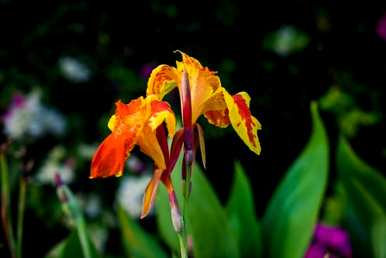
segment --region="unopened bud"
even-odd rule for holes
[[[182,232],[184,225],[183,217],[182,217],[180,212],[179,209],[176,197],[174,191],[169,193],[169,199],[171,210],[171,217],[173,226],[175,231],[178,233]]]

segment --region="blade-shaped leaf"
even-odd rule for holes
[[[375,169],[371,167],[359,158],[352,149],[345,139],[341,137],[338,145],[337,154],[337,170],[343,182],[351,180],[356,180],[362,184],[376,201],[380,204],[385,212],[386,210],[386,179],[382,175],[382,174]]]
[[[354,245],[354,252],[369,257],[381,258],[385,257],[386,253],[385,242],[386,244],[386,217],[382,208],[372,197],[369,193],[362,185],[359,181],[354,180],[354,181],[344,184],[344,188],[346,191],[348,199],[348,204],[353,213],[351,218],[355,218],[355,222],[359,224],[363,231],[357,232],[353,231],[350,224],[346,224],[352,236]],[[354,232],[358,234],[360,235],[353,235]],[[356,248],[361,246],[360,250]],[[354,227],[358,227],[358,225],[354,225]]]
[[[352,238],[354,253],[362,256],[379,258],[386,256],[386,215],[385,211],[386,199],[386,183],[384,177],[374,169],[369,166],[358,157],[356,155],[345,140],[341,137],[337,151],[337,170],[339,175],[347,205],[346,210],[349,211],[345,214],[344,223],[349,230]]]
[[[141,227],[134,222],[126,213],[121,207],[118,207],[118,214],[120,225],[122,232],[122,237],[124,248],[128,256],[138,258],[159,258],[168,257],[161,248],[154,238],[150,235],[141,229]]]
[[[188,229],[192,236],[193,244],[194,257],[200,258],[219,257],[225,257],[229,258],[238,257],[238,251],[236,239],[232,232],[226,216],[225,210],[221,205],[214,191],[200,169],[196,166],[193,170],[192,177],[192,191],[188,205],[189,213]]]
[[[237,237],[240,253],[240,257],[254,257],[256,258],[261,257],[262,252],[261,233],[260,225],[257,220],[255,213],[253,194],[249,181],[240,163],[236,163],[235,168],[235,172],[231,194],[227,206],[227,212],[233,234]]]
[[[200,258],[215,257],[238,257],[238,253],[236,239],[233,235],[227,220],[225,210],[221,205],[209,183],[199,168],[194,165],[192,175],[192,190],[189,201],[188,208],[188,235],[192,238],[194,257]],[[170,209],[167,194],[163,186],[161,187],[157,197],[156,208],[157,220],[160,233],[163,238],[170,247],[177,253],[179,249],[177,238],[172,226],[170,216]],[[172,179],[179,203],[180,207],[183,207],[182,189],[181,186],[181,158],[177,164],[175,170],[172,175]]]
[[[290,258],[299,258],[303,256],[312,238],[313,230],[317,220],[319,211],[325,190],[328,172],[329,162],[329,149],[326,132],[318,112],[316,103],[312,103],[311,110],[313,125],[312,135],[307,145],[301,154],[288,170],[286,175],[275,192],[269,204],[263,219],[263,228],[265,244],[267,256],[271,257]]]

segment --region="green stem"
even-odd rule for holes
[[[180,248],[180,252],[181,258],[188,258],[186,245],[187,243],[186,238],[184,232],[180,232],[182,233],[177,233],[179,241]]]
[[[22,175],[20,179],[19,196],[18,208],[17,227],[17,254],[18,258],[22,258],[22,250],[23,230],[23,226],[24,216],[25,206],[26,192],[27,182],[26,180]]]
[[[90,258],[92,257],[91,253],[90,244],[87,235],[86,223],[85,223],[83,215],[78,203],[75,197],[67,186],[63,185],[62,184],[61,188],[67,200],[65,203],[66,204],[69,211],[71,217],[74,221],[76,226],[79,239],[84,258]]]
[[[1,181],[1,216],[4,233],[10,252],[12,257],[17,257],[15,246],[15,242],[10,213],[10,195],[9,197],[10,191],[8,173],[8,169],[4,153],[0,153],[0,159]]]

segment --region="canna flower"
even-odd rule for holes
[[[148,81],[147,90],[147,95],[156,95],[160,100],[177,86],[180,96],[183,125],[183,137],[177,138],[176,141],[184,141],[185,154],[184,158],[189,159],[188,164],[191,164],[196,143],[200,145],[201,155],[205,167],[205,148],[203,130],[196,120],[203,114],[209,123],[215,126],[223,128],[231,125],[242,140],[249,148],[249,149],[258,155],[262,152],[257,134],[257,130],[261,130],[261,125],[257,119],[251,114],[249,107],[250,101],[250,97],[246,92],[242,92],[232,95],[222,86],[219,78],[216,73],[201,65],[199,61],[182,52],[178,51],[182,56],[182,61],[176,61],[176,68],[168,65],[160,65],[153,70]]]
[[[152,177],[146,188],[143,200],[143,205],[141,217],[145,217],[149,212],[152,206],[157,189],[160,181],[164,183],[169,193],[170,198],[174,196],[174,192],[170,177],[170,172],[173,168],[176,162],[176,158],[171,159],[168,148],[165,124],[170,137],[174,137],[176,122],[175,116],[167,102],[161,101],[154,95],[150,95],[145,98],[140,97],[127,104],[125,104],[120,101],[116,102],[116,109],[115,114],[109,119],[108,126],[111,132],[100,145],[94,154],[91,165],[91,178],[115,176],[119,177],[123,173],[125,162],[133,148],[138,145],[141,151],[150,157],[154,162],[154,172]]]

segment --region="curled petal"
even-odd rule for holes
[[[161,147],[159,143],[156,135],[156,131],[154,131],[148,126],[144,126],[141,133],[138,138],[138,145],[140,146],[140,150],[151,158],[152,158],[158,168],[163,170],[166,169],[166,164],[164,155]]]
[[[171,66],[165,65],[160,65],[154,69],[151,74],[147,84],[147,90],[146,92],[147,96],[152,95],[156,95],[159,99],[163,99],[163,97],[177,86],[177,82],[179,81],[179,76],[175,68]]]
[[[181,54],[182,58],[182,63],[177,61],[177,69],[180,73],[181,72],[187,68],[184,69],[183,66],[184,65],[192,69],[197,70],[203,69],[203,67],[200,62],[196,59],[190,56],[179,50],[176,50],[175,53],[177,53]],[[187,71],[188,73],[191,71]]]
[[[91,165],[91,173],[90,178],[104,177],[115,176],[121,176],[123,172],[125,162],[127,158],[129,153],[134,146],[135,142],[134,135],[129,133],[119,135],[112,132],[101,144],[98,148],[93,157]]]
[[[149,213],[154,203],[155,198],[156,194],[162,174],[163,171],[160,169],[156,169],[153,174],[153,176],[146,188],[145,193],[143,199],[143,205],[141,215],[141,219],[147,216]]]
[[[175,133],[176,123],[176,119],[173,111],[168,103],[164,101],[153,100],[151,103],[151,115],[149,119],[149,126],[154,130],[160,126],[163,122],[165,122],[168,130],[169,137],[173,137],[174,133]]]
[[[250,149],[254,152],[259,155],[261,151],[259,140],[257,134],[257,130],[261,129],[261,125],[256,118],[252,116],[249,107],[250,99],[249,95],[245,92],[241,92],[232,96],[223,88],[224,98],[229,111],[229,118],[232,125],[235,130],[239,136]]]

